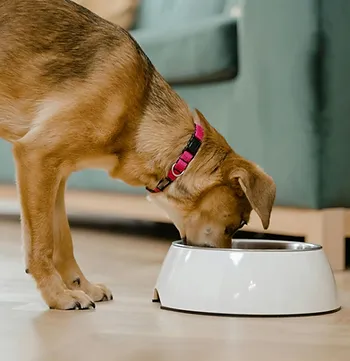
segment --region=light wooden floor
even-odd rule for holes
[[[152,292],[159,268],[170,243],[149,239],[145,239],[87,230],[77,230],[73,232],[78,260],[91,280],[108,284],[116,297],[113,302],[98,305],[95,311],[68,312],[47,310],[40,298],[30,277],[24,273],[20,245],[20,229],[17,222],[0,221],[0,361],[108,361],[112,360],[149,361],[224,361],[228,360],[245,361],[305,361],[341,361],[350,359],[350,273],[336,274],[343,309],[335,314],[315,317],[267,319],[255,318],[232,318],[192,315],[160,310],[158,304],[151,303]]]

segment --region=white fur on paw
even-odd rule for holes
[[[65,290],[65,291],[57,295],[53,301],[51,301],[49,305],[50,309],[69,310],[82,310],[93,309],[95,308],[95,304],[91,298],[84,292],[80,290]]]
[[[113,296],[112,293],[105,285],[101,284],[89,284],[86,288],[84,287],[86,291],[85,291],[91,298],[94,302],[100,302],[113,300]]]

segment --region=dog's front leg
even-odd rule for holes
[[[56,200],[54,214],[54,263],[63,280],[68,288],[74,290],[81,290],[88,294],[92,300],[97,302],[102,301],[107,301],[113,298],[111,293],[106,286],[98,284],[92,284],[87,280],[76,261],[74,254],[72,239],[69,224],[66,213],[64,196],[65,194],[65,186],[66,182],[63,178],[59,185]]]
[[[26,264],[29,272],[35,280],[44,300],[50,308],[61,309],[83,309],[94,307],[93,301],[82,290],[69,290],[66,286],[54,265],[53,258],[54,243],[53,234],[53,215],[56,196],[59,185],[61,166],[57,161],[45,153],[45,147],[35,148],[30,143],[23,141],[14,144],[13,153],[15,158],[17,182],[21,202],[22,230],[27,233],[23,236],[25,242]]]

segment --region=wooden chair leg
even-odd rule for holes
[[[345,209],[335,208],[333,209],[326,209],[318,211],[313,218],[309,226],[305,236],[305,241],[322,245],[323,248],[333,270],[334,271],[340,271],[345,269],[345,239],[346,235],[345,220]]]

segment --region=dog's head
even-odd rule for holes
[[[276,193],[276,187],[273,179],[258,166],[236,154],[228,145],[222,136],[207,124],[203,116],[199,113],[202,125],[204,123],[208,137],[204,145],[206,149],[199,153],[195,165],[188,175],[176,181],[172,190],[167,194],[157,194],[149,197],[165,211],[179,231],[182,238],[190,245],[226,248],[231,247],[231,240],[236,232],[249,222],[251,211],[254,210],[260,218],[264,229],[269,227],[271,213]]]

